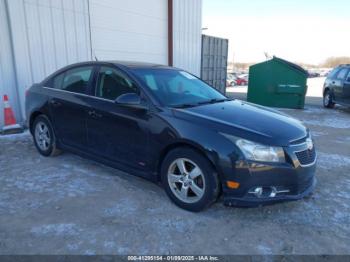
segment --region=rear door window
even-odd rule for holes
[[[83,94],[87,92],[88,86],[88,84],[92,75],[93,70],[93,66],[87,66],[85,67],[81,67],[72,69],[67,71],[64,75],[63,81],[61,89],[66,91]],[[57,85],[59,85],[59,79],[57,79]]]

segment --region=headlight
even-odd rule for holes
[[[237,145],[247,159],[256,161],[269,162],[285,162],[285,156],[284,151],[282,147],[277,147],[269,146],[257,143],[247,140],[235,137],[230,135],[224,134],[223,133],[224,136]]]

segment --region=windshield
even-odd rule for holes
[[[152,92],[165,106],[174,107],[188,107],[208,103],[219,102],[227,100],[226,97],[196,77],[184,71],[172,69],[148,69],[133,69],[133,72],[139,80],[143,82]]]

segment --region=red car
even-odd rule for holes
[[[244,78],[239,78],[239,76],[236,80],[236,85],[241,86],[248,85],[248,81]]]

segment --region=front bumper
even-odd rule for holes
[[[315,149],[313,148],[314,157],[310,163],[300,164],[306,160],[301,156],[297,156],[298,152],[306,149],[304,144],[297,145],[284,148],[286,157],[286,163],[277,163],[273,164],[242,160],[239,160],[233,163],[233,169],[230,170],[226,169],[225,181],[233,180],[237,182],[241,185],[236,189],[228,188],[226,184],[223,185],[224,204],[230,206],[256,206],[270,204],[277,202],[297,200],[311,194],[315,187],[316,183],[315,173],[316,169],[316,161],[317,157]],[[253,192],[257,187],[269,190],[273,189],[278,193],[270,195],[269,193],[258,196]]]
[[[306,197],[312,193],[316,185],[316,178],[313,178],[311,183],[303,192],[295,194],[288,194],[272,197],[274,198],[267,197],[259,198],[249,195],[242,197],[237,197],[228,195],[224,195],[224,204],[228,206],[232,206],[251,207],[271,204],[280,202],[289,201],[293,201],[301,199],[305,197]]]

